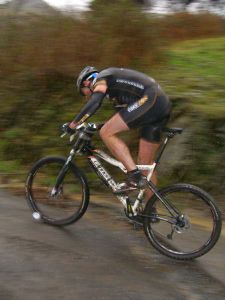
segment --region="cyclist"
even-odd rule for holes
[[[155,153],[159,146],[161,130],[167,121],[169,117],[171,109],[171,104],[168,98],[158,83],[152,78],[140,72],[134,70],[122,68],[109,68],[99,72],[95,67],[87,66],[80,73],[77,79],[77,88],[80,93],[88,99],[88,101],[81,111],[72,122],[64,124],[62,130],[71,135],[77,126],[81,124],[96,112],[100,107],[104,98],[111,100],[114,107],[118,112],[113,115],[104,125],[100,131],[100,136],[110,151],[118,160],[122,162],[128,171],[128,176],[126,184],[121,188],[120,193],[135,188],[140,188],[144,187],[146,183],[146,179],[136,167],[135,163],[126,144],[117,136],[118,133],[135,128],[140,128],[140,136],[138,158],[138,164],[149,164],[153,162]],[[153,174],[152,180],[156,185],[157,181],[156,174]]]

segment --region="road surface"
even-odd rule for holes
[[[188,300],[225,299],[225,232],[224,228],[220,239],[213,250],[204,256],[192,262],[181,262],[165,257],[152,248],[141,230],[134,230],[132,226],[124,216],[122,210],[118,210],[119,206],[108,200],[92,200],[87,212],[80,221],[70,226],[61,229],[35,222],[32,218],[24,197],[13,196],[8,192],[0,189],[0,203],[1,211],[0,224],[0,300],[87,300],[143,300],[147,299]]]

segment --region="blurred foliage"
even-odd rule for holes
[[[101,67],[110,66],[128,66],[131,68],[137,68],[143,70],[148,70],[154,64],[161,60],[163,55],[162,46],[166,42],[161,39],[159,22],[154,18],[150,18],[140,10],[141,9],[129,0],[117,0],[113,1],[101,0],[95,0],[91,7],[92,9],[89,21],[95,32],[101,33],[96,41],[100,47],[97,52],[99,59],[99,64]],[[154,31],[150,29],[154,27]]]
[[[173,123],[180,124],[185,128],[182,137],[176,138],[181,140],[181,144],[177,144],[179,151],[175,150],[177,154],[174,158],[174,151],[169,159],[172,162],[170,168],[172,178],[179,178],[183,180],[195,182],[202,185],[209,190],[214,189],[218,191],[224,191],[225,183],[223,171],[225,166],[225,113],[224,96],[225,88],[224,84],[225,74],[225,61],[224,59],[225,37],[215,38],[187,41],[177,44],[170,48],[168,64],[153,71],[154,76],[163,85],[173,101]]]
[[[176,155],[168,149],[169,162],[165,160],[165,168],[161,171],[172,181],[186,180],[197,181],[210,188],[222,188],[221,180],[214,180],[217,175],[222,178],[222,168],[217,168],[218,164],[224,164],[225,129],[224,125],[224,58],[225,38],[204,39],[208,37],[216,37],[224,35],[224,20],[216,16],[204,15],[176,14],[172,16],[159,17],[144,13],[132,1],[126,0],[107,1],[103,0],[95,0],[92,4],[92,9],[81,18],[60,15],[48,16],[26,15],[27,16],[3,15],[0,19],[0,99],[1,103],[0,118],[0,172],[26,171],[35,160],[45,155],[66,155],[71,148],[59,139],[59,128],[61,124],[72,119],[84,104],[75,89],[75,77],[85,65],[94,65],[100,69],[112,66],[121,66],[138,69],[156,78],[170,96],[174,106],[171,124],[186,126],[186,134],[175,141]],[[108,119],[113,113],[110,105],[106,100],[101,110],[91,120],[100,122]],[[135,153],[138,142],[136,132],[122,136]],[[176,43],[180,40],[194,39],[196,40]],[[81,159],[79,163],[86,168],[85,162]],[[90,174],[91,179],[96,177]]]
[[[197,39],[210,37],[224,35],[225,31],[225,20],[222,18],[218,18],[218,16],[209,13],[193,14],[182,12],[181,13],[177,13],[171,17],[171,15],[165,17],[161,20],[161,24],[163,31],[163,37],[168,40],[173,41],[178,41],[197,38]]]

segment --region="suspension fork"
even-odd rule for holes
[[[62,183],[64,178],[66,174],[69,169],[71,162],[72,159],[75,153],[74,150],[71,150],[70,154],[65,163],[59,172],[57,176],[55,184],[53,189],[52,190],[51,195],[53,196],[57,195],[60,184]]]

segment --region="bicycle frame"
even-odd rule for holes
[[[109,164],[119,168],[125,173],[127,173],[127,170],[123,164],[119,161],[113,158],[107,154],[103,151],[98,149],[91,150],[92,154],[88,156],[89,161],[93,168],[95,172],[102,180],[107,186],[111,188],[111,189],[114,194],[121,185],[121,184],[115,182],[114,180],[108,172],[102,165],[100,161],[97,158],[97,157],[103,160]],[[161,201],[168,210],[172,216],[180,214],[174,206],[173,208],[169,202],[166,199],[162,198],[156,187],[151,180],[152,175],[157,165],[156,160],[153,164],[147,165],[136,165],[139,170],[148,172],[146,177],[148,182],[149,187],[160,201]],[[118,199],[123,205],[126,210],[127,208],[129,216],[134,216],[138,214],[139,205],[142,201],[144,197],[145,189],[140,189],[136,199],[133,205],[130,203],[128,195],[115,195]],[[163,150],[158,154],[157,160],[159,160],[164,150],[168,141],[167,138],[163,146]]]
[[[103,151],[95,148],[90,144],[91,137],[82,132],[79,137],[77,141],[74,145],[67,160],[65,166],[65,170],[72,160],[75,154],[84,153],[86,154],[90,163],[98,177],[109,187],[123,205],[127,211],[130,216],[137,215],[138,213],[139,204],[141,203],[144,197],[145,189],[140,189],[136,199],[133,205],[131,205],[128,195],[116,194],[116,193],[123,183],[117,183],[103,166],[98,158],[122,170],[123,173],[127,173],[125,166],[119,161],[107,154]],[[151,180],[152,175],[157,166],[169,140],[171,138],[177,133],[181,133],[183,129],[176,129],[168,131],[169,133],[162,144],[157,156],[153,164],[147,165],[137,165],[137,168],[142,171],[147,171],[147,176],[148,186],[156,196],[165,206],[172,215],[178,215],[179,213],[176,209],[169,204],[167,200],[162,198],[156,187]],[[57,179],[56,186],[57,188],[58,181]],[[83,145],[81,141],[85,141]],[[58,177],[60,180],[61,174]],[[96,130],[96,126],[94,129]],[[86,133],[90,133],[90,131]],[[81,151],[84,150],[84,152]]]
[[[102,180],[107,186],[111,188],[112,192],[115,193],[121,185],[121,184],[115,182],[115,181],[105,168],[103,166],[99,160],[98,158],[99,158],[111,165],[117,167],[122,170],[122,172],[126,174],[127,170],[123,164],[119,161],[113,158],[102,150],[96,149],[92,150],[91,148],[91,155],[88,156],[88,159],[95,172]],[[150,165],[137,165],[137,168],[142,171],[147,171],[147,179],[149,182],[151,178],[153,173],[156,166],[156,163],[154,163]],[[144,189],[139,191],[137,198],[134,203],[135,204],[131,205],[132,210],[132,214],[135,215],[137,214],[137,209],[139,205],[143,198],[145,190]],[[128,200],[128,196],[126,195],[115,195],[127,210]],[[69,157],[67,162],[71,161],[71,158]],[[73,150],[72,151],[72,156],[75,154]]]

